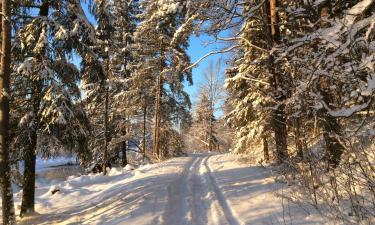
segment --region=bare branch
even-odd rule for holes
[[[229,52],[239,47],[240,47],[240,45],[236,45],[225,49],[216,51],[212,51],[208,53],[202,57],[194,63],[188,67],[183,70],[184,71],[186,71],[195,67],[202,61],[208,57],[212,55],[225,53],[228,52]]]

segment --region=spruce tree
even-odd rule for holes
[[[162,132],[171,129],[172,125],[162,128],[162,124],[166,125],[175,119],[180,120],[175,113],[185,109],[190,106],[190,101],[187,95],[183,90],[183,85],[182,83],[185,78],[191,83],[191,70],[184,70],[188,67],[189,59],[186,52],[189,29],[179,29],[184,27],[188,3],[184,1],[172,0],[170,1],[148,1],[142,2],[141,6],[144,10],[139,17],[141,21],[135,33],[135,41],[138,48],[136,55],[142,57],[135,66],[134,80],[138,77],[143,77],[147,80],[150,79],[153,88],[154,108],[153,155],[158,158],[164,157],[164,153],[161,150],[161,139],[163,136]]]
[[[84,40],[92,38],[91,27],[87,22],[79,1],[58,1],[46,0],[33,2],[32,7],[39,9],[38,16],[28,19],[22,27],[15,33],[14,60],[15,73],[14,86],[15,94],[12,98],[12,111],[13,119],[17,124],[16,131],[13,132],[12,148],[16,150],[25,164],[21,216],[34,211],[35,187],[35,171],[36,155],[41,154],[47,157],[69,149],[76,152],[83,162],[87,154],[85,144],[85,140],[88,133],[88,123],[85,112],[79,102],[80,96],[80,91],[77,84],[80,78],[79,70],[70,62],[69,55],[74,51],[82,52],[85,47],[80,44]],[[22,102],[17,108],[13,106]],[[21,7],[29,8],[29,4]]]

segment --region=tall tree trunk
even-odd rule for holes
[[[264,136],[262,137],[263,141],[263,147],[264,159],[267,163],[270,159],[269,152],[269,148],[267,138]]]
[[[3,224],[6,225],[16,224],[14,208],[13,195],[11,179],[11,174],[9,162],[9,98],[10,84],[9,84],[11,69],[11,21],[10,23],[11,15],[11,7],[10,0],[2,0],[2,13],[1,18],[2,24],[2,44],[1,48],[2,52],[1,57],[0,86],[0,96],[0,174],[1,172],[0,180],[2,192],[2,210]]]
[[[269,69],[272,76],[270,80],[270,83],[273,88],[274,92],[274,98],[278,104],[277,108],[273,110],[272,115],[272,125],[275,137],[276,149],[276,158],[278,163],[282,162],[288,158],[287,145],[287,130],[285,110],[285,105],[283,101],[286,97],[282,89],[283,87],[281,74],[274,62],[274,58],[271,54],[269,57]],[[266,12],[268,11],[266,18],[267,18],[267,24],[271,24],[268,32],[269,34],[269,38],[270,46],[277,46],[280,42],[280,37],[279,18],[277,10],[278,4],[278,0],[269,0],[269,6],[266,6]]]
[[[35,81],[34,86],[32,91],[33,101],[33,113],[35,116],[34,121],[35,123],[30,133],[28,146],[25,148],[24,159],[24,176],[22,196],[21,209],[20,216],[22,217],[27,214],[35,211],[35,193],[36,161],[36,151],[38,140],[38,136],[39,122],[40,120],[38,114],[41,101],[41,97],[40,94],[42,90],[42,85],[39,81]]]
[[[39,113],[38,115],[41,102],[41,98],[40,94],[42,91],[42,85],[39,81],[35,81],[32,92],[33,100],[33,111],[35,123],[30,133],[28,146],[25,148],[24,159],[24,176],[22,196],[21,209],[20,216],[22,217],[27,214],[35,212],[35,188],[36,166],[36,153],[38,140],[39,120],[40,122]]]
[[[209,126],[209,152],[212,152],[213,150],[213,123],[212,118],[213,120],[212,115],[210,111]]]
[[[110,139],[109,130],[109,88],[107,83],[106,82],[108,81],[104,81],[105,97],[104,119],[104,142],[105,140],[103,159],[103,166],[102,164],[103,170],[103,174],[105,175],[107,174],[107,170],[106,169],[108,165],[108,148]],[[107,79],[109,79],[110,69],[110,65],[109,50],[107,50],[106,55],[106,69]]]
[[[213,94],[214,89],[213,85],[213,73],[211,70],[210,75],[210,85],[209,102],[210,106],[209,111],[210,109],[209,116],[209,151],[212,152],[213,150],[213,122],[214,112],[213,108],[214,108],[213,104],[214,92]]]
[[[105,138],[104,136],[105,142],[103,160],[103,174],[106,175],[107,173],[106,166],[107,168],[108,162],[108,154],[109,136],[109,92],[108,87],[105,87],[105,103],[104,122],[104,132]]]
[[[298,158],[303,159],[303,150],[301,130],[300,126],[301,120],[301,118],[297,117],[299,118],[295,118],[294,124],[295,123],[294,129],[295,137],[295,143],[296,147],[297,155]]]
[[[128,163],[127,158],[127,154],[128,144],[127,137],[126,137],[128,133],[127,124],[127,120],[128,122],[126,115],[125,116],[125,120],[124,135],[126,139],[123,141],[121,146],[122,156],[121,161],[122,167],[125,167]]]
[[[344,146],[340,142],[337,137],[341,132],[341,127],[336,118],[331,116],[326,112],[328,111],[324,109],[319,113],[322,118],[322,122],[323,136],[326,145],[326,149],[324,158],[328,163],[330,167],[335,167],[339,164],[342,154],[344,150]],[[319,90],[321,94],[326,105],[330,105],[334,100],[333,96],[329,93],[330,83],[328,79],[322,76],[319,80]],[[321,27],[327,27],[330,25],[324,19],[330,15],[331,9],[331,0],[326,0],[322,5],[320,11],[321,23]]]
[[[22,195],[22,199],[20,216],[22,217],[27,214],[29,213],[33,213],[35,210],[35,179],[36,173],[35,169],[36,165],[36,153],[37,137],[37,133],[33,131],[33,133],[30,138],[31,143],[30,144],[29,148],[25,153],[24,164],[25,162],[24,169],[24,178]]]
[[[153,150],[153,154],[156,158],[160,157],[160,111],[161,93],[161,74],[159,74],[157,81],[156,99],[155,106],[155,124],[154,131]]]
[[[161,123],[160,125],[161,119],[161,105],[162,91],[163,83],[162,79],[163,63],[163,57],[160,57],[160,72],[157,79],[156,101],[155,104],[155,123],[154,132],[153,149],[153,153],[154,157],[159,158],[161,158],[160,143],[160,129]]]
[[[33,113],[35,117],[34,119],[35,123],[30,135],[30,141],[29,145],[26,149],[24,156],[24,161],[25,165],[24,172],[24,178],[22,195],[21,210],[20,215],[21,217],[29,213],[33,213],[35,210],[35,179],[36,173],[35,169],[36,165],[36,151],[38,139],[39,120],[39,109],[41,101],[42,83],[39,81],[34,81],[34,85],[32,93],[33,103]],[[49,13],[50,1],[48,0],[43,0],[40,7],[39,16],[43,17],[47,17]],[[43,56],[38,56],[42,61]]]
[[[143,152],[143,160],[144,160],[146,153],[146,125],[147,113],[147,109],[146,98],[145,101],[143,108],[143,150],[142,148]]]
[[[128,120],[127,117],[126,110],[128,107],[128,101],[126,97],[125,100],[125,107],[124,116],[125,120],[124,123],[125,125],[123,129],[124,129],[124,134],[126,138],[123,142],[121,147],[122,151],[122,166],[124,167],[128,164],[127,157],[127,151],[128,143],[126,135],[127,135],[128,123],[127,125]],[[124,63],[124,79],[127,79],[128,77],[128,73],[127,69],[128,59],[127,51],[125,52]],[[126,34],[125,38],[125,42],[126,48],[128,45],[128,38]]]
[[[127,137],[126,138],[127,134],[127,119],[125,114],[125,127],[123,128],[124,130],[124,135],[126,139],[123,141],[121,146],[122,156],[121,160],[122,162],[122,166],[124,167],[128,164],[127,159],[127,155],[126,157],[128,144]]]

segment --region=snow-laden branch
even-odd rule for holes
[[[187,19],[185,23],[184,23],[179,27],[175,33],[171,42],[172,47],[173,46],[176,45],[179,41],[182,35],[183,36],[185,34],[187,29],[189,29],[189,27],[193,25],[194,19],[195,21],[198,16],[198,14],[193,14],[193,15],[188,18],[190,19]]]
[[[268,86],[270,84],[266,82],[261,80],[248,77],[241,76],[241,74],[238,75],[233,77],[234,78],[229,78],[228,81],[231,80],[235,80],[240,79],[252,81],[259,83],[264,84]]]
[[[208,53],[199,59],[194,63],[188,67],[183,70],[184,71],[186,71],[195,67],[202,61],[208,57],[212,55],[225,53],[228,52],[229,52],[237,48],[242,47],[239,45],[236,45],[232,46],[228,48],[216,51],[212,51]]]
[[[371,100],[367,102],[360,105],[355,105],[349,108],[345,108],[336,110],[331,110],[325,103],[323,104],[324,108],[328,111],[328,113],[330,116],[338,118],[339,117],[349,117],[353,115],[358,112],[362,111],[367,108],[368,108],[371,102]]]

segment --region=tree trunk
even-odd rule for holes
[[[128,164],[127,157],[127,150],[128,144],[127,137],[124,142],[122,144],[122,166],[124,167]],[[124,129],[124,134],[126,138],[127,132],[127,125],[128,119],[126,113],[126,108],[128,108],[128,101],[129,100],[125,99],[125,111],[124,116],[125,120],[124,123],[125,125],[123,129]],[[128,63],[127,51],[125,52],[124,63],[124,79],[127,79],[128,77],[127,65]],[[125,42],[126,48],[128,45],[128,37],[126,34],[125,38]]]
[[[24,172],[24,178],[22,195],[21,210],[20,215],[21,217],[29,213],[33,213],[35,210],[35,181],[36,173],[35,169],[36,165],[36,151],[38,139],[39,120],[40,120],[38,115],[41,101],[42,83],[39,81],[34,81],[33,94],[32,92],[33,102],[33,111],[35,123],[30,135],[30,144],[24,154],[24,161],[25,165]],[[43,17],[47,17],[49,13],[50,2],[47,0],[41,2],[42,3],[40,7],[39,16]]]
[[[161,61],[161,70],[159,75],[157,79],[156,101],[155,104],[155,123],[154,132],[153,149],[153,153],[154,157],[159,158],[161,158],[160,143],[160,132],[161,112],[161,105],[162,89],[163,85],[162,78],[162,58]]]
[[[272,116],[273,121],[272,121],[275,138],[276,146],[276,151],[277,163],[281,163],[288,158],[287,145],[287,131],[285,113],[285,105],[281,105],[276,109],[274,110]]]
[[[143,150],[142,148],[143,152],[143,160],[144,160],[146,153],[146,125],[147,113],[147,109],[146,98],[145,101],[143,111]]]
[[[212,115],[210,111],[209,130],[209,152],[212,152],[213,150],[213,123],[211,115]]]
[[[297,117],[299,118],[295,118],[295,125],[294,129],[295,135],[295,143],[296,147],[297,155],[298,158],[303,159],[303,149],[301,133],[300,122],[301,118]]]
[[[20,216],[22,217],[27,214],[32,213],[35,211],[35,179],[36,173],[35,169],[36,165],[36,151],[37,135],[35,131],[34,133],[30,139],[32,143],[31,142],[29,150],[25,152],[24,161],[25,165],[24,166],[24,178],[22,196],[22,200]]]
[[[127,121],[128,121],[126,117],[126,115],[124,115],[125,119],[125,127],[123,128],[124,130],[123,135],[124,133],[125,139],[122,143],[121,147],[122,155],[121,161],[122,167],[124,167],[128,164],[127,159],[127,150],[128,144],[127,137],[126,137],[128,132],[127,127]]]
[[[264,159],[267,163],[270,159],[269,152],[269,148],[267,138],[265,137],[261,138],[263,139],[263,147]]]
[[[35,193],[36,161],[36,151],[38,140],[38,136],[37,132],[39,128],[39,118],[38,113],[41,101],[40,94],[42,90],[41,84],[42,85],[39,81],[35,81],[32,94],[33,98],[33,113],[35,116],[35,123],[30,135],[29,144],[26,148],[24,155],[24,179],[23,184],[22,199],[20,216],[22,217],[29,213],[33,213],[35,210],[34,203],[35,205]]]
[[[4,90],[0,94],[0,174],[1,172],[0,180],[2,192],[2,210],[3,224],[6,225],[16,224],[14,208],[13,195],[9,159],[9,97],[10,85],[9,83],[11,71],[11,24],[10,20],[11,16],[11,7],[10,0],[2,0],[2,12],[3,14],[1,18],[2,24],[2,44],[1,48],[2,52],[1,57],[0,86],[0,90]]]
[[[154,129],[153,146],[153,155],[156,159],[158,157],[159,153],[159,115],[158,110],[159,112],[160,96],[160,74],[157,81],[157,87],[155,105],[154,125]]]
[[[209,86],[210,84],[209,91],[209,102],[210,106],[209,111],[209,147],[209,152],[212,152],[213,150],[213,121],[214,117],[213,106],[213,99],[214,95],[213,90],[214,92],[213,81],[213,71],[211,71],[210,74],[210,81]]]
[[[274,58],[271,54],[269,57],[269,69],[272,76],[270,80],[270,83],[273,88],[274,92],[274,98],[278,104],[277,108],[273,110],[272,115],[272,125],[275,137],[276,149],[276,158],[278,163],[282,162],[288,158],[287,145],[287,130],[285,110],[285,105],[283,101],[286,97],[282,89],[283,88],[281,74],[274,62]],[[267,18],[267,24],[270,24],[269,33],[269,38],[270,46],[277,46],[280,42],[280,37],[279,18],[277,10],[278,4],[278,0],[269,0],[269,7],[266,6],[266,11],[269,11]]]
[[[105,87],[105,103],[104,122],[104,132],[105,138],[104,136],[105,142],[103,160],[103,166],[102,164],[103,170],[103,174],[106,175],[107,173],[106,166],[107,168],[108,160],[108,154],[109,136],[109,114],[109,92],[108,87]]]

